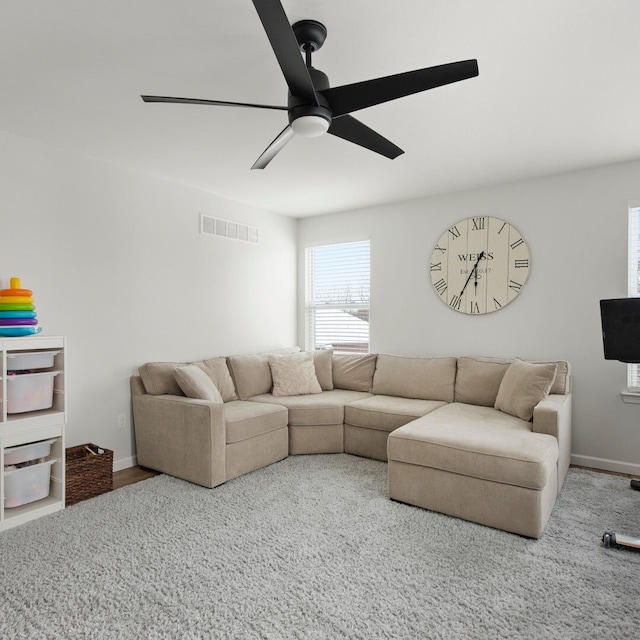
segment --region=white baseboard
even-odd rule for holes
[[[124,469],[136,466],[137,464],[137,459],[136,455],[131,457],[117,460],[114,460],[113,467],[114,472],[123,470]]]
[[[640,464],[629,463],[594,457],[571,454],[571,464],[607,471],[628,474],[640,477]]]

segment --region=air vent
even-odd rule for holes
[[[258,244],[259,238],[258,228],[248,225],[229,220],[209,216],[202,214],[200,216],[200,233],[233,239],[251,243]]]

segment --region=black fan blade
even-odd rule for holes
[[[282,149],[290,140],[295,134],[290,125],[287,125],[283,131],[278,135],[256,161],[250,169],[264,169],[269,163]]]
[[[252,0],[292,95],[306,100],[312,104],[319,105],[318,98],[306,65],[302,57],[297,39],[281,4],[279,0]]]
[[[348,115],[346,115],[333,119],[328,132],[329,133],[382,155],[388,158],[393,159],[404,153],[404,151],[376,132],[353,117]]]
[[[334,118],[355,111],[402,97],[477,76],[478,72],[477,60],[467,60],[398,74],[362,82],[325,89],[321,92],[329,101],[332,113]]]
[[[186,98],[142,95],[141,97],[144,102],[170,103],[224,106],[255,108],[278,110],[288,111],[286,106],[279,106],[245,103],[233,102]]]

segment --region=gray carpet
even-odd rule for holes
[[[640,553],[604,548],[600,541],[604,529],[640,536],[640,494],[631,491],[625,478],[572,469],[543,537],[535,541],[390,501],[386,496],[386,463],[343,455],[292,457],[210,491],[164,475],[138,483],[0,534],[0,637],[4,639],[51,639],[308,638],[412,638],[535,639],[640,638]]]

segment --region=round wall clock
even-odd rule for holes
[[[433,286],[440,299],[451,308],[462,313],[478,315],[497,311],[511,302],[518,296],[527,280],[531,265],[529,249],[521,234],[509,223],[495,217],[480,216],[467,218],[456,223],[443,233],[432,252],[430,263],[430,275]]]

